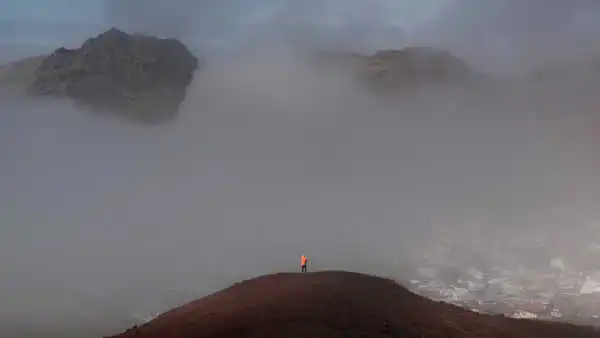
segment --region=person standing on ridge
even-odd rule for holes
[[[300,262],[301,272],[307,272],[307,265],[308,259],[305,255],[301,255]]]

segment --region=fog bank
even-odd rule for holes
[[[244,278],[277,271],[294,271],[300,254],[308,254],[312,269],[348,269],[404,279],[406,266],[418,265],[420,257],[444,242],[464,249],[464,256],[482,258],[511,240],[538,237],[547,244],[540,265],[558,254],[576,261],[582,240],[592,240],[598,230],[598,119],[594,97],[577,90],[546,92],[547,103],[517,88],[505,96],[463,93],[458,87],[442,91],[423,91],[412,103],[383,101],[352,83],[344,72],[316,70],[286,48],[273,43],[291,35],[311,44],[367,50],[428,43],[445,46],[486,70],[518,69],[535,55],[543,55],[535,64],[557,59],[585,58],[593,49],[589,37],[595,25],[570,29],[577,13],[563,10],[558,1],[546,1],[529,9],[518,24],[485,24],[499,12],[506,18],[525,10],[510,0],[502,11],[489,5],[476,5],[468,1],[431,1],[428,8],[415,9],[396,19],[384,0],[371,8],[347,5],[351,13],[341,13],[342,2],[330,1],[324,8],[309,0],[305,5],[265,4],[266,15],[257,4],[253,15],[241,16],[250,8],[237,1],[221,7],[205,1],[181,1],[168,6],[147,0],[142,14],[134,2],[107,2],[105,23],[133,31],[175,36],[214,56],[195,80],[181,109],[181,117],[174,125],[147,127],[89,114],[65,102],[44,102],[5,96],[0,98],[0,213],[3,225],[0,229],[0,328],[17,331],[27,326],[46,335],[69,328],[81,334],[98,326],[103,333],[181,302],[210,293]],[[581,0],[576,7],[596,16],[596,2]],[[582,46],[578,55],[562,54],[577,42]],[[526,37],[542,37],[534,49]],[[478,22],[468,23],[467,14]]]
[[[300,253],[312,258],[312,269],[346,269],[402,278],[403,268],[441,240],[457,242],[464,249],[485,252],[486,243],[542,232],[548,241],[559,240],[550,254],[573,251],[585,225],[597,218],[598,187],[596,181],[596,117],[585,112],[531,110],[525,96],[506,105],[490,98],[464,100],[464,94],[423,93],[424,101],[410,106],[382,101],[350,82],[346,75],[314,70],[285,50],[268,48],[208,67],[194,82],[183,105],[181,118],[175,125],[151,127],[133,125],[85,113],[64,102],[44,102],[3,98],[4,111],[0,116],[3,164],[0,169],[2,227],[0,253],[3,278],[0,291],[2,321],[16,323],[69,325],[78,320],[115,325],[141,313],[160,311],[181,301],[213,292],[243,278],[278,271],[294,271]]]

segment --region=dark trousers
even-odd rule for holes
[[[301,271],[303,272],[307,272],[307,266],[305,265],[301,265]]]

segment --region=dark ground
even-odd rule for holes
[[[591,328],[557,323],[511,319],[503,317],[478,314],[449,304],[435,302],[414,294],[391,280],[349,272],[318,272],[309,274],[287,273],[265,276],[239,283],[212,295],[192,302],[163,314],[147,324],[127,331],[113,338],[139,337],[143,338],[158,337],[188,338],[197,337],[400,337],[406,338],[441,337],[546,337],[600,337],[600,332]]]

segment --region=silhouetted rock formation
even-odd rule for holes
[[[409,97],[414,94],[416,90],[438,88],[446,89],[451,88],[474,89],[491,88],[494,84],[491,77],[472,68],[465,62],[446,51],[428,47],[410,47],[400,50],[382,50],[370,56],[353,53],[328,51],[317,54],[317,64],[323,67],[334,67],[341,71],[355,75],[361,84],[379,93],[389,94],[394,97]]]
[[[410,47],[402,50],[388,50],[380,51],[371,56],[365,57],[365,67],[363,75],[375,84],[381,86],[387,87],[406,86],[426,84],[430,85],[435,84],[450,84],[461,83],[475,78],[477,74],[464,62],[446,51],[425,47]]]
[[[599,336],[600,332],[588,327],[578,327],[573,325],[512,319],[500,316],[481,315],[446,303],[438,303],[414,294],[390,280],[349,272],[321,272],[317,273],[285,273],[261,277],[242,282],[209,296],[187,304],[163,314],[146,324],[128,330],[114,338],[137,337],[141,338],[160,337],[184,338],[263,337],[398,337],[406,338],[467,337],[530,338],[575,337],[582,338]]]
[[[125,115],[129,117],[146,121],[160,121],[174,117],[199,64],[198,59],[180,42],[174,39],[164,39],[136,34],[131,35],[113,28],[93,38],[87,40],[80,48],[74,49],[59,48],[44,59],[34,73],[35,78],[28,88],[28,92],[38,95],[46,95],[72,98],[77,102],[101,111],[109,111]]]

